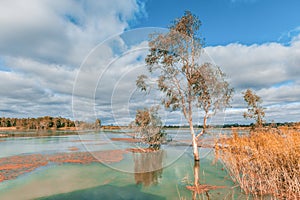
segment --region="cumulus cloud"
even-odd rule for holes
[[[128,27],[128,21],[134,19],[135,15],[139,10],[137,2],[133,0],[119,1],[114,0],[92,1],[77,1],[73,0],[61,1],[52,1],[48,0],[44,1],[34,0],[30,0],[26,2],[21,2],[17,0],[1,2],[0,13],[0,22],[2,29],[0,34],[1,54],[8,55],[31,57],[56,63],[61,62],[78,65],[92,48],[101,41],[106,38],[123,30]]]
[[[267,108],[266,113],[268,119],[269,116],[269,122],[273,119],[284,119],[289,113],[288,105],[292,104],[299,109],[299,92],[300,84],[299,80],[300,74],[300,61],[299,57],[300,53],[300,43],[299,36],[294,36],[289,45],[285,45],[280,43],[267,43],[259,45],[254,44],[249,46],[235,43],[224,46],[206,47],[205,50],[209,54],[216,64],[220,65],[221,67],[229,77],[230,81],[235,89],[235,95],[232,106],[235,108],[228,111],[229,116],[242,113],[246,105],[243,101],[243,98],[241,92],[248,88],[255,90],[259,96],[261,96],[264,102],[263,105]],[[276,113],[273,108],[282,107],[281,111]],[[297,118],[290,118],[288,120],[297,121]],[[299,111],[295,111],[299,119],[300,113]],[[238,119],[238,117],[232,117],[234,120]]]
[[[72,117],[73,111],[75,119],[89,120],[99,116],[104,123],[111,123],[126,124],[133,119],[136,109],[150,106],[159,102],[159,93],[148,96],[137,92],[135,85],[136,76],[145,72],[144,58],[148,50],[147,41],[149,33],[164,30],[150,29],[140,29],[119,34],[125,30],[130,29],[130,24],[141,15],[146,15],[143,6],[138,0],[111,0],[91,1],[79,0],[51,1],[29,0],[25,2],[14,0],[0,2],[0,74],[1,78],[0,91],[0,116],[21,117],[51,115],[57,116]],[[246,107],[241,92],[248,88],[254,89],[263,99],[269,121],[294,121],[300,118],[300,80],[300,34],[288,33],[289,42],[277,42],[261,44],[245,45],[235,43],[224,46],[214,46],[204,48],[207,54],[205,59],[212,60],[224,70],[235,90],[235,95],[230,109],[210,120],[211,124],[230,123],[248,123],[242,119],[242,114]],[[185,123],[180,112],[169,112],[162,109],[161,116],[166,123],[175,124]],[[201,114],[195,117],[196,121],[201,123]]]
[[[129,23],[135,20],[140,15],[145,13],[140,2],[133,0],[127,0],[123,1],[113,0],[91,1],[79,0],[53,1],[49,0],[43,1],[35,0],[31,0],[24,2],[16,0],[10,1],[2,1],[0,4],[0,24],[1,28],[0,37],[0,49],[1,97],[0,115],[22,117],[48,115],[60,115],[72,118],[71,103],[72,93],[74,81],[80,65],[89,52],[98,44],[110,36],[123,31],[129,27]],[[112,52],[111,47],[101,48],[107,55]],[[81,92],[84,93],[84,87]]]

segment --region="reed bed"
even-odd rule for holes
[[[268,197],[272,199],[300,199],[300,131],[295,129],[267,129],[269,130],[252,131],[249,136],[239,136],[236,131],[231,138],[227,138],[220,140],[216,148],[217,157],[222,160],[233,180],[238,183],[241,189],[247,194],[249,194],[256,198],[261,198]]]

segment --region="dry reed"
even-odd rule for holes
[[[246,194],[250,194],[257,198],[261,198],[268,196],[272,198],[285,199],[300,199],[300,131],[293,129],[267,129],[269,130],[254,131],[248,136],[239,136],[237,132],[233,132],[233,137],[220,140],[219,143],[216,147],[217,157],[221,159],[225,165],[229,173],[235,182],[237,182],[241,188]]]

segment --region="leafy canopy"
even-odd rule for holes
[[[157,83],[159,90],[163,92],[166,96],[161,100],[165,107],[174,110],[181,109],[186,119],[191,120],[192,107],[196,106],[203,109],[207,115],[210,111],[213,115],[218,110],[228,106],[233,91],[225,79],[225,75],[220,68],[210,63],[201,63],[200,60],[201,53],[203,52],[203,44],[202,39],[198,37],[201,21],[194,15],[188,11],[180,18],[175,20],[169,28],[169,32],[164,34],[158,33],[151,34],[149,44],[150,50],[145,60],[150,73],[158,75]],[[147,84],[147,76],[141,74],[137,80],[137,86],[143,91],[149,90],[149,84]]]

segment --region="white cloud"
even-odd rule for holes
[[[141,3],[134,0],[107,0],[95,1],[75,0],[57,1],[47,0],[43,1],[37,0],[29,0],[25,2],[16,0],[0,1],[0,64],[5,71],[0,71],[1,76],[0,87],[2,87],[1,94],[0,115],[21,117],[47,115],[59,115],[71,117],[72,113],[71,108],[71,97],[76,74],[81,63],[87,55],[95,46],[108,37],[123,31],[129,27],[130,21],[135,20],[137,16],[144,13]],[[102,49],[110,57],[112,52],[110,47]]]
[[[73,103],[76,117],[83,119],[90,119],[92,115],[99,115],[106,123],[127,123],[132,119],[136,109],[151,105],[153,101],[157,101],[159,97],[146,97],[135,92],[135,77],[145,69],[143,60],[147,50],[147,42],[148,34],[154,29],[141,29],[119,35],[117,34],[129,28],[129,24],[140,14],[146,14],[142,4],[134,0],[107,0],[95,1],[73,0],[58,1],[46,0],[29,0],[25,2],[17,0],[0,1],[0,66],[0,96],[0,115],[21,117],[51,115],[72,116],[72,100],[73,84],[75,84]],[[288,45],[275,42],[249,46],[238,44],[230,44],[226,46],[205,47],[206,51],[217,65],[220,65],[228,76],[236,92],[231,108],[226,113],[225,123],[245,122],[242,118],[242,113],[246,105],[243,101],[241,92],[247,88],[253,88],[264,100],[263,106],[267,107],[267,116],[269,120],[288,121],[300,119],[300,79],[300,34],[288,33],[289,39]],[[163,112],[162,116],[167,123],[180,124],[184,123],[179,112]],[[212,119],[212,123],[220,123],[225,116],[221,114]],[[92,49],[97,45],[102,42],[98,48]],[[83,66],[78,68],[84,60]],[[79,73],[75,81],[77,71]]]
[[[114,34],[121,32],[128,27],[128,21],[134,19],[139,10],[137,3],[133,0],[120,1],[114,0],[88,1],[77,1],[73,0],[57,1],[45,0],[47,1],[32,0],[21,2],[17,0],[1,2],[0,11],[0,23],[1,27],[0,40],[0,52],[2,55],[32,57],[38,59],[56,63],[71,64],[77,67],[92,48],[104,39]]]
[[[281,35],[278,39],[278,42],[288,45],[294,40],[299,40],[300,28],[300,26],[297,27],[291,30],[287,31],[282,34]]]
[[[295,118],[288,117],[290,110],[285,108],[289,106],[287,105],[298,103],[300,102],[300,78],[300,45],[299,34],[291,40],[290,45],[285,45],[278,43],[269,43],[258,45],[252,45],[248,46],[239,44],[230,44],[226,46],[207,47],[205,50],[209,54],[216,64],[220,66],[229,77],[230,81],[235,89],[235,94],[232,105],[235,109],[228,111],[228,117],[238,121],[243,121],[241,113],[246,106],[241,93],[247,88],[253,88],[263,100],[263,106],[267,108],[266,113],[267,119],[269,114],[273,118],[277,120],[296,121],[300,116],[300,111],[293,111]],[[272,109],[282,107],[282,109],[277,109],[276,112]]]

